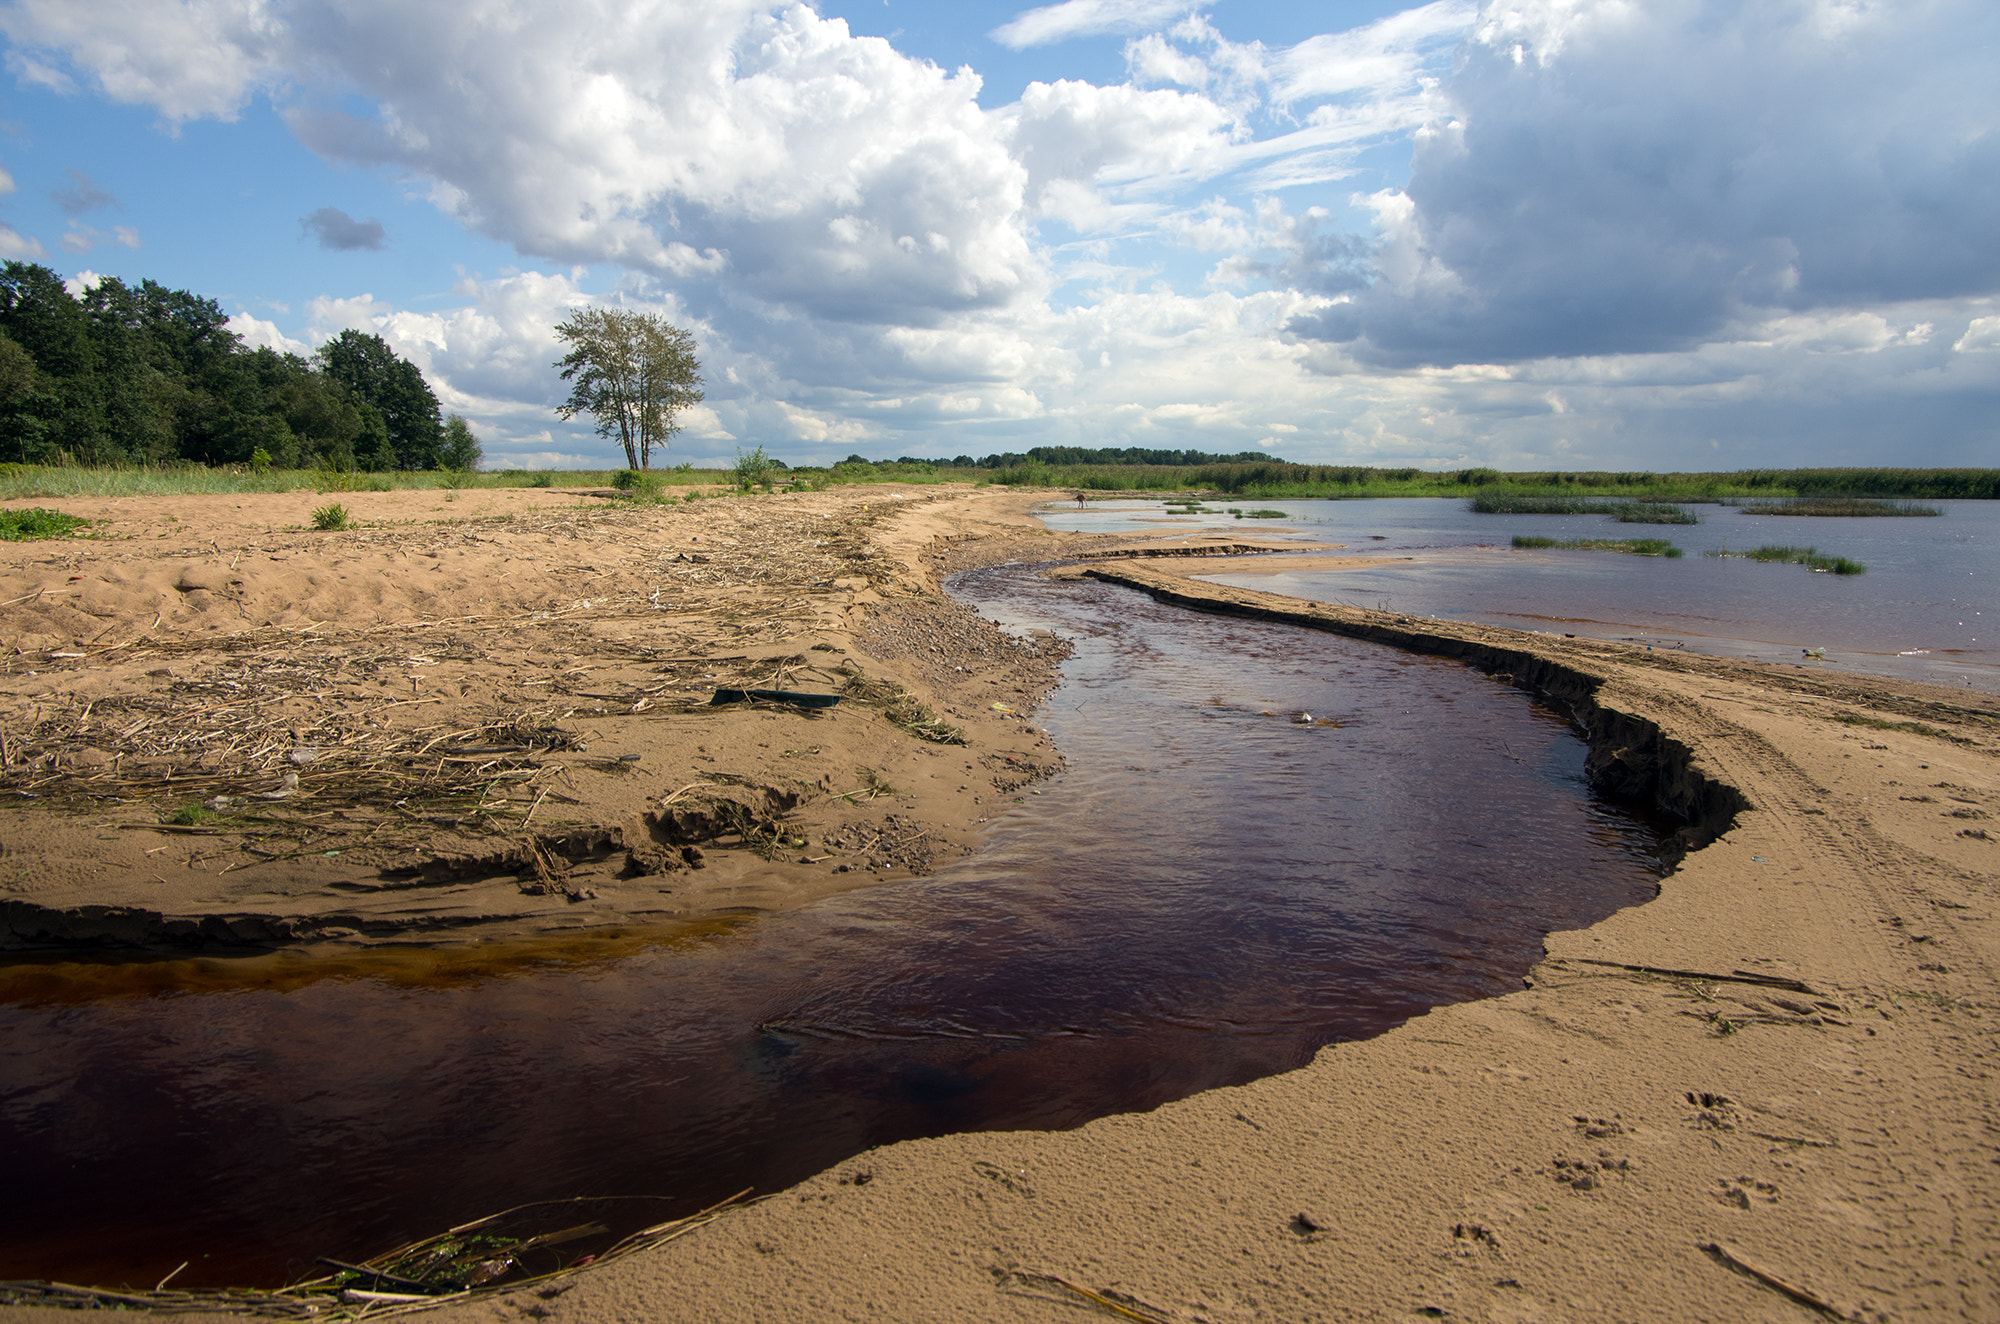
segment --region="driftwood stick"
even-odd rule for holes
[[[1850,1316],[1829,1302],[1809,1291],[1790,1283],[1773,1273],[1759,1266],[1740,1253],[1717,1242],[1701,1243],[1700,1248],[1721,1263],[1751,1277],[1794,1301],[1835,1319],[1848,1320]]]

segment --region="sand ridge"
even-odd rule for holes
[[[931,489],[871,488],[648,506],[548,490],[347,494],[359,528],[327,534],[304,527],[314,495],[74,503],[107,537],[0,548],[0,783],[14,810],[0,827],[0,947],[219,950],[384,943],[507,942],[533,933],[604,931],[793,905],[860,883],[923,872],[974,847],[986,817],[1061,761],[1024,714],[1053,679],[1060,641],[1011,638],[941,594],[898,540],[998,529],[1051,541],[1017,515],[1025,500],[967,502]],[[829,710],[766,702],[710,707],[718,687],[845,695]]]
[[[960,1135],[873,1150],[657,1248],[555,1282],[442,1307],[439,1316],[499,1320],[1076,1319],[1080,1310],[1167,1321],[1376,1319],[1591,1320],[2000,1319],[2000,1135],[1994,1127],[2000,896],[2000,713],[1990,696],[1320,605],[1188,580],[1218,567],[1212,559],[1118,558],[1076,567],[1195,608],[1261,615],[1452,656],[1570,701],[1592,732],[1592,769],[1629,789],[1644,786],[1695,814],[1689,853],[1652,902],[1547,941],[1547,955],[1518,994],[1439,1009],[1377,1039],[1325,1048],[1306,1069],[1066,1132]],[[884,580],[921,586],[952,565],[1094,546],[1031,531],[1015,494],[972,494],[920,505],[871,525],[870,540],[895,568]],[[936,599],[919,595],[871,629],[905,649],[886,665],[914,691],[959,675],[934,642]]]

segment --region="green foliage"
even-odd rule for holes
[[[342,504],[332,503],[315,509],[312,513],[311,520],[314,529],[324,531],[340,531],[351,527],[351,519],[349,513]]]
[[[253,472],[259,474],[267,474],[272,466],[272,458],[269,451],[260,446],[253,450],[249,463]]]
[[[1174,466],[1181,467],[1239,463],[1286,463],[1254,450],[1229,455],[1208,453],[1196,450],[1173,450],[1132,447],[1118,448],[1092,448],[1053,446],[1031,448],[1028,452],[995,454],[976,461],[964,454],[953,460],[934,462],[945,467],[996,469],[1026,466]],[[871,463],[858,456],[851,456],[848,462]]]
[[[1663,539],[1614,539],[1592,538],[1558,539],[1545,537],[1516,535],[1511,544],[1518,549],[1597,550],[1671,559],[1681,558],[1684,554],[1681,548]]]
[[[211,466],[248,465],[261,450],[273,470],[310,466],[319,460],[389,469],[435,464],[436,403],[417,368],[396,357],[379,338],[348,331],[312,360],[241,344],[216,301],[146,281],[132,287],[112,277],[73,297],[57,273],[39,264],[8,262],[0,267],[0,460],[42,464],[158,466],[187,461]]]
[[[736,448],[736,456],[732,471],[736,484],[741,490],[748,491],[754,486],[772,487],[774,480],[774,462],[767,456],[762,445],[757,445],[746,451],[740,446]]]
[[[705,398],[693,334],[652,313],[592,308],[582,310],[555,327],[555,332],[571,349],[558,363],[562,380],[572,383],[571,395],[556,411],[565,420],[587,412],[594,416],[598,434],[619,439],[631,469],[649,469],[653,448],[666,449],[680,428],[675,416]]]
[[[24,541],[63,537],[89,525],[88,520],[45,508],[31,508],[23,510],[0,510],[0,541]]]
[[[528,486],[540,489],[552,488],[555,484],[554,475],[548,471],[538,471],[529,481]]]
[[[364,452],[374,472],[396,469],[423,470],[437,467],[443,430],[439,403],[417,367],[398,356],[380,336],[348,329],[322,346],[314,357],[328,377],[344,386],[354,400],[374,415],[362,417],[374,437]]]
[[[470,472],[478,468],[483,455],[481,443],[465,418],[461,414],[453,413],[446,418],[437,454],[439,468]]]
[[[168,825],[188,827],[206,825],[219,819],[222,815],[199,804],[192,804],[182,808],[162,821]]]
[[[1273,509],[1254,509],[1242,513],[1239,518],[1262,519],[1280,519],[1289,518],[1286,512]]]
[[[613,487],[630,499],[640,501],[655,502],[670,498],[664,498],[665,478],[656,472],[627,469],[614,473],[611,480]]]

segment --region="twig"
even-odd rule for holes
[[[686,785],[663,798],[660,802],[660,807],[664,808],[674,803],[691,791],[704,787],[719,786],[724,784],[711,781],[701,781]]]
[[[138,635],[122,643],[98,650],[95,655],[101,656],[107,653],[125,648],[148,637],[153,629],[157,628],[163,618],[160,614],[156,614],[154,622]]]
[[[184,1261],[181,1265],[166,1275],[155,1287],[154,1292],[161,1292],[172,1279],[188,1267],[189,1261]]]
[[[1851,1316],[1812,1292],[1794,1285],[1749,1260],[1740,1253],[1716,1241],[1700,1244],[1701,1249],[1720,1262],[1749,1276],[1801,1304],[1835,1319],[1848,1320]]]
[[[1097,1292],[1053,1275],[1017,1271],[1011,1276],[1017,1281],[1026,1284],[1058,1287],[1118,1316],[1145,1324],[1170,1324],[1163,1317],[1149,1310],[1126,1305]]]
[[[1764,975],[1738,970],[1728,975],[1588,958],[1573,958],[1577,963],[1593,965],[1674,978],[1694,979],[1712,982],[1734,982],[1780,988],[1816,996],[1818,991],[1804,982],[1790,978]]]

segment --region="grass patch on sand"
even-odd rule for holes
[[[944,721],[895,682],[866,677],[858,668],[844,669],[851,678],[841,692],[844,699],[877,707],[890,723],[919,739],[938,744],[963,745],[967,743],[964,731]]]
[[[1727,548],[1706,552],[1709,557],[1747,559],[1756,561],[1805,565],[1814,571],[1844,575],[1858,575],[1866,572],[1865,564],[1847,558],[1819,554],[1814,547],[1768,545],[1747,551],[1732,551]]]
[[[89,525],[88,520],[44,508],[32,508],[23,510],[0,510],[0,541],[23,541],[65,537]]]
[[[1852,711],[1833,713],[1833,720],[1842,724],[1886,731],[1898,731],[1926,736],[1953,739],[1950,733],[1924,723],[1911,721],[1894,721],[1872,717]]]
[[[1541,549],[1609,551],[1649,557],[1678,558],[1684,555],[1682,549],[1666,540],[1649,538],[1621,539],[1588,538],[1564,539],[1530,536],[1514,536],[1511,544],[1518,549]]]
[[[1938,516],[1942,513],[1938,508],[1916,502],[1865,498],[1823,497],[1798,497],[1741,503],[1740,508],[1745,514],[1779,516],[1890,517]]]

